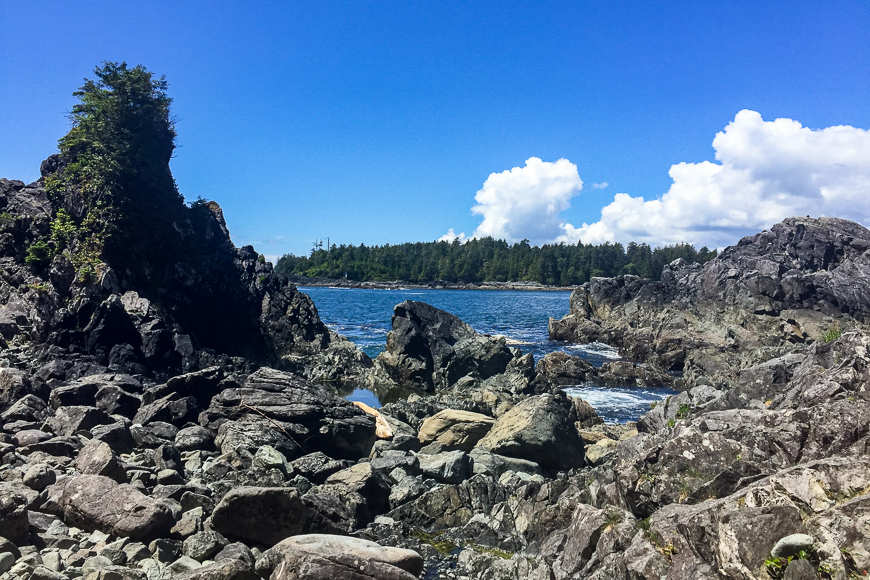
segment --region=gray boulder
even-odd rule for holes
[[[108,444],[102,441],[95,439],[91,439],[79,452],[76,462],[76,467],[80,473],[84,474],[105,476],[120,483],[126,482],[126,473],[123,466]]]
[[[200,417],[202,426],[213,428],[230,419],[235,419],[244,414],[266,420],[271,427],[291,439],[305,452],[322,451],[332,457],[357,459],[368,455],[375,440],[375,419],[356,406],[319,386],[293,375],[266,368],[262,368],[248,377],[243,387],[228,387],[212,398],[210,407]],[[256,445],[271,444],[289,457],[296,456],[270,442],[264,441]]]
[[[472,472],[471,461],[469,455],[463,451],[457,450],[455,451],[443,452],[432,455],[422,454],[418,455],[420,469],[424,476],[435,479],[444,483],[458,484],[470,477]]]
[[[62,480],[48,490],[50,496],[58,507],[65,522],[89,530],[97,530],[117,536],[128,537],[134,540],[147,540],[167,535],[174,522],[173,512],[168,505],[144,495],[137,487],[127,484],[119,484],[110,478],[98,475],[79,475]]]
[[[585,463],[584,444],[575,428],[571,411],[573,405],[562,392],[558,395],[539,395],[525,400],[500,417],[486,436],[476,446],[494,453],[536,462],[544,469],[564,470],[583,467]]]
[[[257,572],[262,576],[275,580],[334,580],[338,578],[349,580],[415,580],[423,571],[423,558],[417,553],[410,550],[383,546],[366,540],[342,536],[312,534],[289,538],[265,552],[256,565]]]
[[[295,488],[279,487],[239,487],[228,492],[216,507],[212,516],[212,528],[228,538],[252,544],[271,546],[290,536],[303,533],[311,516],[309,510]]]

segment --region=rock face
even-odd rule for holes
[[[479,335],[469,326],[453,315],[421,302],[405,301],[394,308],[392,320],[392,330],[388,333],[386,350],[377,358],[378,368],[400,387],[430,392],[451,387],[464,377],[470,376],[480,380],[484,380],[504,372],[514,356],[503,339]]]
[[[216,363],[232,365],[232,357],[244,356],[251,362],[282,367],[311,378],[351,380],[372,362],[345,339],[331,332],[323,325],[312,302],[249,246],[237,249],[230,240],[220,207],[214,201],[184,209],[165,236],[165,269],[148,271],[148,265],[105,262],[95,270],[76,272],[69,252],[55,251],[49,228],[57,209],[51,206],[43,186],[44,179],[31,185],[0,178],[0,207],[4,216],[0,225],[0,336],[12,356],[23,361],[56,361],[48,377],[38,376],[32,388],[51,378],[66,380],[110,369],[162,379]],[[42,164],[49,177],[60,167],[56,162]],[[7,388],[0,391],[0,409],[11,401],[3,400]],[[64,208],[72,215],[77,215],[74,207]],[[31,247],[45,248],[35,254]],[[75,203],[70,198],[60,203]]]
[[[782,353],[784,349],[821,340],[825,333],[851,328],[864,322],[870,314],[870,298],[864,290],[870,278],[870,231],[852,222],[834,218],[791,218],[762,233],[742,239],[737,245],[725,249],[717,258],[700,267],[677,261],[666,267],[659,282],[628,276],[609,279],[596,278],[571,293],[570,314],[561,320],[550,320],[550,339],[577,342],[601,341],[618,347],[627,358],[654,363],[664,369],[685,370],[688,379],[717,374],[731,381],[727,367],[740,368],[740,360],[752,355],[754,364]]]

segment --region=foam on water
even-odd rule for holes
[[[450,290],[397,290],[299,287],[313,298],[324,323],[356,344],[373,359],[384,349],[394,305],[408,299],[421,300],[456,315],[481,333],[504,336],[508,341],[517,344],[523,353],[531,353],[537,361],[550,352],[561,351],[583,358],[596,366],[620,359],[617,348],[601,343],[573,344],[549,340],[547,329],[548,317],[559,318],[568,313],[570,292]],[[568,390],[586,399],[607,422],[618,423],[636,419],[649,409],[649,403],[675,393],[666,389],[611,388],[580,386]],[[374,393],[365,391],[349,395],[375,407]]]
[[[563,390],[571,397],[578,397],[586,400],[607,423],[623,423],[629,421],[635,421],[650,409],[651,403],[660,401],[678,393],[674,390],[665,388],[650,388],[606,387],[587,385],[568,387]]]

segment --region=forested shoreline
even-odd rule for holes
[[[697,251],[690,243],[653,248],[646,244],[629,243],[626,247],[619,243],[531,246],[526,240],[513,244],[487,237],[461,243],[457,240],[376,246],[333,245],[327,249],[314,249],[309,256],[283,255],[274,267],[277,272],[311,278],[344,278],[359,282],[403,280],[416,283],[442,281],[464,283],[499,282],[534,282],[556,286],[571,286],[581,284],[596,276],[608,277],[629,274],[655,279],[660,277],[663,266],[680,257],[691,263],[705,263],[716,256],[717,252],[704,247]]]

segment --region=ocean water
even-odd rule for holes
[[[314,302],[321,318],[331,329],[347,337],[373,358],[383,351],[391,325],[392,307],[406,300],[422,301],[456,315],[480,333],[503,336],[525,353],[532,353],[537,361],[549,352],[562,351],[585,359],[597,366],[620,357],[615,348],[599,343],[581,345],[548,340],[548,317],[560,318],[568,314],[570,292],[554,291],[460,290],[404,289],[391,290],[300,287]],[[666,389],[651,389],[600,387],[592,385],[578,385],[565,390],[571,395],[585,398],[607,422],[615,423],[635,420],[649,409],[650,402],[664,398],[676,392]],[[377,407],[379,403],[373,392],[360,390],[346,397]]]

